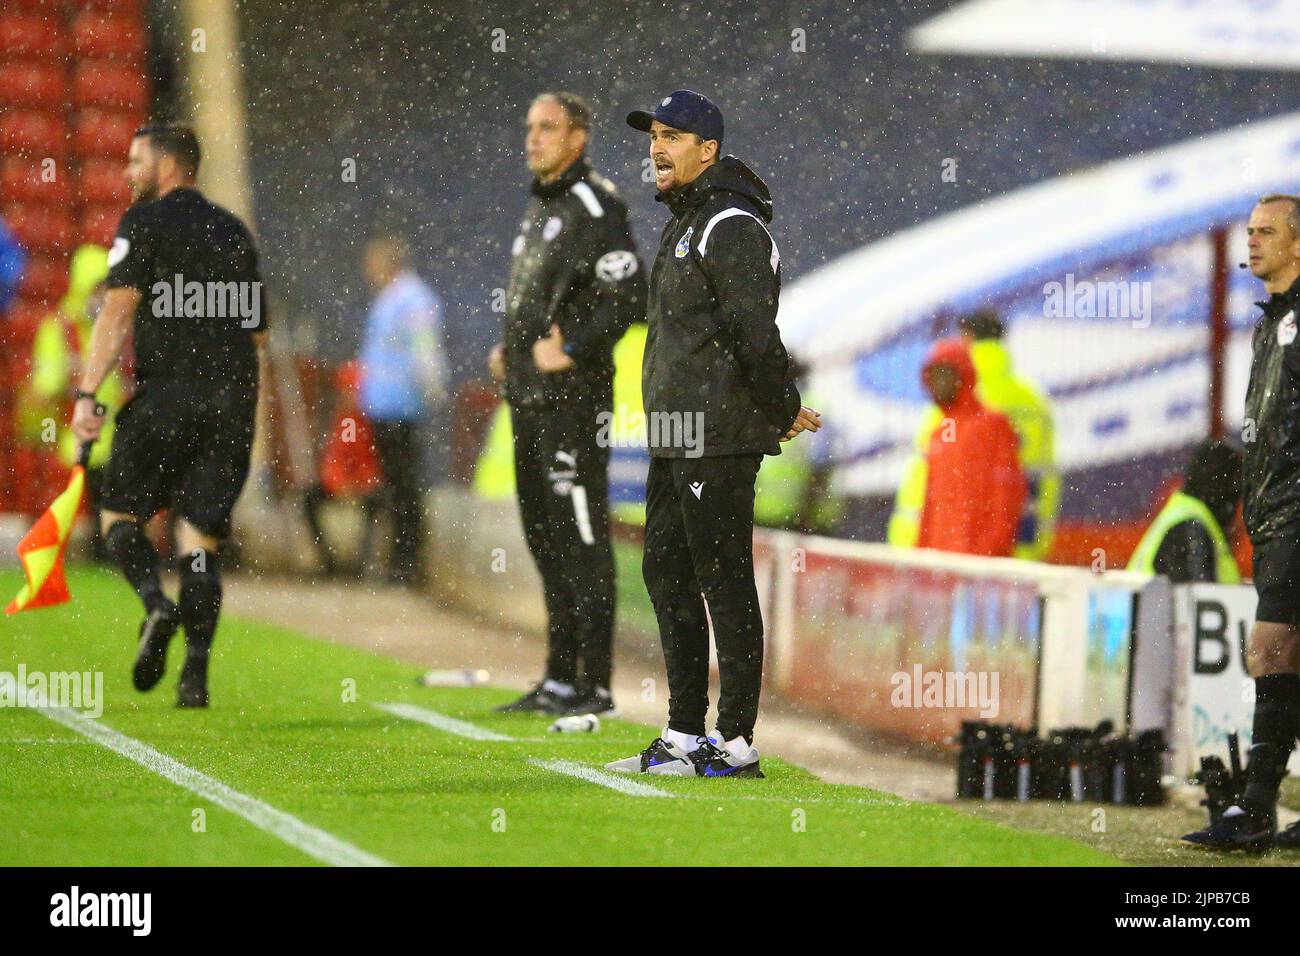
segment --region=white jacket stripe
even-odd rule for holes
[[[595,218],[603,217],[604,211],[593,190],[587,182],[579,180],[572,185],[570,189],[581,201],[591,216]]]
[[[704,255],[706,251],[706,245],[712,230],[719,222],[734,216],[748,216],[756,221],[767,233],[772,246],[770,261],[771,268],[776,272],[780,261],[779,252],[775,242],[766,226],[759,217],[748,211],[735,207],[731,207],[721,211],[711,218],[702,233],[697,247],[700,255]]]

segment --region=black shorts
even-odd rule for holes
[[[123,513],[145,520],[169,506],[202,533],[222,539],[229,535],[230,516],[248,475],[255,420],[255,390],[248,387],[204,390],[169,383],[162,387],[151,383],[126,403],[116,416],[111,453],[105,471],[100,508]]]
[[[1300,542],[1289,539],[1276,539],[1256,546],[1253,552],[1253,577],[1258,596],[1258,601],[1255,619],[1259,621],[1295,625],[1300,624]]]

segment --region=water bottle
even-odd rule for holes
[[[457,669],[455,670],[432,670],[426,673],[418,680],[423,687],[472,687],[485,685],[489,679],[488,671],[481,669]]]
[[[557,720],[548,728],[549,732],[572,733],[591,733],[598,732],[600,727],[599,718],[593,714],[575,715],[563,717]]]

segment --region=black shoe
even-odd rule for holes
[[[530,691],[511,703],[495,707],[495,713],[540,713],[556,715],[569,713],[566,709],[569,701],[573,699],[573,695],[561,695],[546,687],[547,680],[539,683]]]
[[[1200,830],[1182,836],[1181,842],[1202,849],[1228,851],[1264,852],[1273,846],[1276,832],[1276,820],[1273,814],[1266,815],[1234,806],[1225,811],[1219,822]]]
[[[205,708],[209,706],[209,696],[207,686],[207,672],[209,656],[207,650],[197,653],[192,648],[186,658],[178,688],[177,708]]]
[[[748,755],[738,756],[721,744],[716,744],[711,740],[707,740],[690,755],[697,777],[735,777],[764,778],[759,763],[759,754],[757,749],[750,746]]]
[[[158,684],[164,674],[167,649],[180,624],[179,610],[173,602],[165,599],[163,603],[152,611],[141,625],[137,656],[133,668],[133,684],[138,691],[148,691]]]
[[[1300,819],[1275,834],[1273,842],[1274,847],[1280,849],[1300,849]]]
[[[557,704],[564,709],[551,712],[561,716],[611,713],[616,709],[609,690],[600,686],[579,684],[572,698],[558,698]]]

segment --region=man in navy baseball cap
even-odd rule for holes
[[[653,265],[646,307],[647,334],[641,378],[650,458],[642,572],[658,624],[669,686],[668,724],[642,752],[605,765],[614,772],[762,778],[754,736],[762,685],[764,634],[752,552],[755,482],[763,456],[780,454],[780,444],[821,426],[820,413],[803,405],[776,321],[781,283],[779,250],[767,226],[773,219],[773,199],[764,181],[735,155],[719,156],[723,131],[722,113],[705,96],[682,89],[663,99],[654,111],[629,113],[628,125],[647,133],[659,201],[671,212]],[[715,733],[708,736],[710,635],[719,661],[720,685]],[[654,426],[672,422],[693,423],[677,430]]]
[[[717,106],[704,95],[688,90],[678,90],[663,99],[653,112],[638,110],[628,114],[627,121],[630,126],[642,132],[649,132],[653,121],[658,121],[669,127],[699,135],[702,140],[714,140],[721,144],[724,131],[723,117]]]
[[[656,122],[668,133],[669,146],[676,146],[681,133],[695,134],[694,149],[679,154],[677,149],[661,150],[654,157],[657,190],[664,192],[682,186],[691,181],[706,167],[720,157],[724,130],[723,117],[717,106],[704,95],[688,90],[678,90],[663,99],[653,111],[637,110],[628,114],[627,121],[630,126],[642,132],[651,132]],[[715,144],[711,147],[705,146],[711,141]]]

